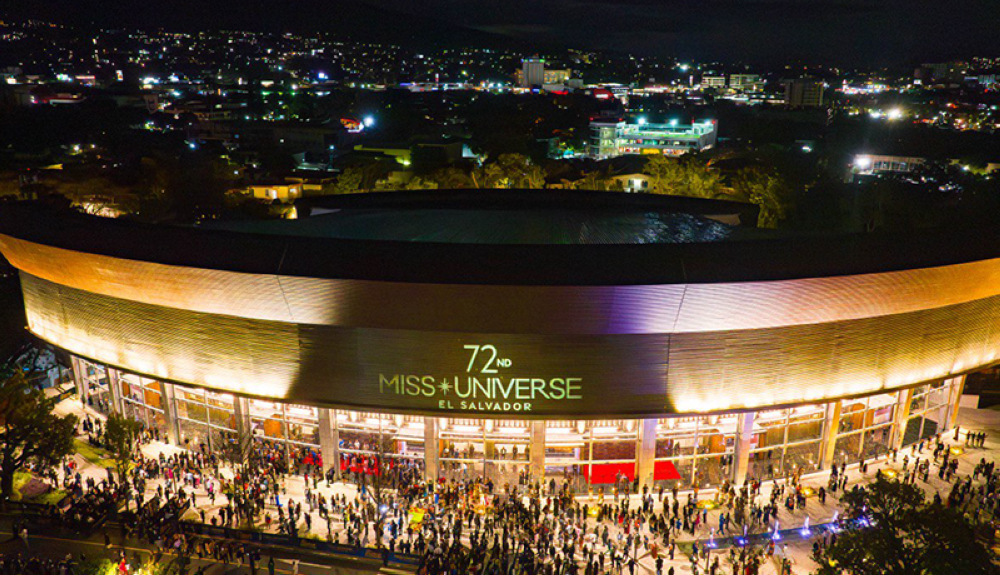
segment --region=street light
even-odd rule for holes
[[[363,118],[363,123],[365,127],[371,127],[375,124],[375,120],[373,116],[369,115]]]

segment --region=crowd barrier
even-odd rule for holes
[[[182,521],[181,525],[184,532],[219,539],[226,539],[240,542],[289,547],[310,551],[315,551],[348,557],[381,561],[385,560],[391,566],[417,567],[420,562],[420,556],[377,549],[330,542],[320,539],[299,537],[230,528],[187,521]]]

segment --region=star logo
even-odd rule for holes
[[[438,386],[444,394],[448,394],[450,390],[453,387],[445,380],[444,380]]]

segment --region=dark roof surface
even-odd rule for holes
[[[542,245],[501,243],[450,243],[280,235],[149,224],[90,216],[75,212],[57,212],[34,203],[16,203],[0,206],[0,233],[46,245],[128,259],[239,272],[329,278],[342,278],[431,283],[553,285],[614,285],[756,281],[859,274],[938,266],[1000,257],[1000,232],[991,228],[925,230],[896,234],[860,234],[825,236],[779,236],[698,243],[552,243]],[[469,205],[511,207],[504,197],[518,199],[519,193],[484,194],[480,203],[466,193],[455,195],[449,192],[396,193],[349,197],[313,203],[313,210],[394,205],[398,209],[442,209],[445,204],[458,209]],[[589,202],[595,211],[637,201],[639,195],[578,193],[567,195],[536,191],[538,210],[546,203],[557,207],[569,197]],[[689,213],[727,212],[709,202],[694,202]]]
[[[476,190],[419,191],[328,196],[298,200],[299,218],[291,220],[233,220],[204,222],[200,228],[286,236],[383,241],[494,245],[701,243],[758,237],[766,233],[745,225],[757,221],[757,207],[746,203],[663,196],[556,190]]]
[[[277,235],[408,242],[509,245],[695,243],[722,241],[742,236],[740,228],[692,214],[652,211],[619,210],[598,212],[578,209],[545,210],[494,209],[490,210],[424,208],[415,208],[410,210],[386,209],[341,209],[319,213],[303,219],[212,222],[202,226],[206,228]]]

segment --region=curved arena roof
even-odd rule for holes
[[[942,230],[900,235],[786,237],[738,225],[755,215],[734,204],[592,193],[502,192],[475,191],[334,198],[313,203],[299,222],[239,223],[224,230],[158,226],[47,211],[31,204],[0,208],[0,250],[20,270],[29,327],[36,335],[73,353],[148,376],[260,397],[384,411],[501,416],[574,418],[715,412],[797,404],[881,392],[953,376],[997,361],[1000,326],[1000,239],[994,230]],[[626,243],[637,223],[644,229],[695,221],[707,235],[662,231],[651,243]],[[517,234],[470,228],[465,214],[533,232],[532,244]],[[572,222],[545,230],[544,221]],[[581,223],[600,232],[580,235]],[[524,221],[509,218],[511,210],[525,214]],[[362,225],[374,211],[376,224]]]

